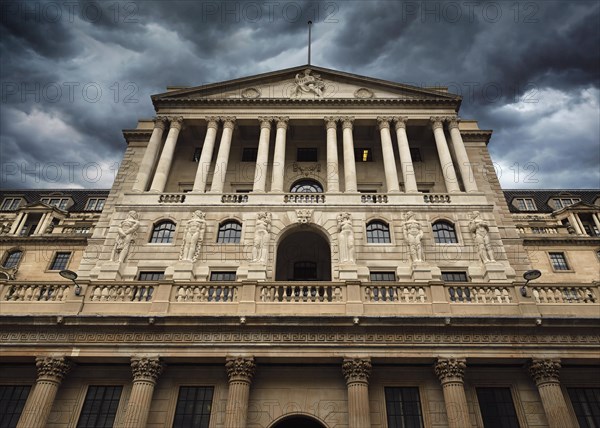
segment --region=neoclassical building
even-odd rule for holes
[[[200,87],[172,88],[151,98],[157,114],[124,131],[127,150],[111,191],[5,191],[0,194],[0,277],[1,370],[0,375],[0,426],[12,427],[398,428],[403,427],[600,427],[600,274],[600,190],[501,190],[487,148],[493,131],[480,129],[476,121],[458,118],[461,98],[441,87],[420,88],[307,65]]]

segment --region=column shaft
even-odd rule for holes
[[[23,213],[22,217],[19,222],[16,229],[15,233],[17,236],[20,235],[21,231],[25,225],[27,221],[29,213]]]
[[[38,378],[27,400],[16,428],[45,428],[59,387],[64,377],[71,368],[71,363],[63,357],[41,357],[36,359],[36,365],[38,373]]]
[[[268,168],[269,146],[271,125],[272,117],[259,117],[260,125],[260,132],[259,141],[255,171],[255,175],[253,192],[265,193],[266,189],[266,184]]]
[[[445,136],[443,128],[443,118],[433,117],[431,119],[435,140],[441,167],[447,191],[450,193],[456,193],[461,192],[457,182],[456,174],[451,156]]]
[[[202,148],[201,155],[199,159],[193,187],[193,192],[197,192],[204,193],[206,189],[206,185],[214,148],[218,126],[218,122],[216,117],[206,117],[207,125],[207,130]]]
[[[48,213],[44,213],[41,218],[34,231],[33,234],[36,235],[43,233],[44,229],[44,224],[46,223],[47,219],[50,214]]]
[[[226,369],[229,381],[229,386],[224,425],[224,428],[245,428],[246,426],[248,407],[250,387],[256,368],[253,357],[228,357],[226,361]]]
[[[599,233],[600,235],[600,215],[596,213],[595,212],[592,216],[594,223],[596,227],[597,231],[597,236],[600,236]]]
[[[348,397],[348,428],[369,428],[371,425],[368,386],[368,382],[372,367],[369,359],[353,358],[346,358],[343,363],[342,370],[347,383]]]
[[[154,119],[154,128],[150,139],[143,156],[141,163],[140,163],[136,180],[132,188],[133,191],[141,192],[146,190],[152,170],[158,154],[160,147],[165,126],[166,117],[158,117]]]
[[[458,126],[459,118],[450,118],[449,125],[450,134],[462,179],[466,192],[477,192],[478,190],[473,172],[460,131]]]
[[[327,140],[327,192],[334,193],[339,192],[339,169],[337,145],[337,118],[331,117],[326,117],[325,121]]]
[[[345,193],[357,192],[357,184],[353,136],[353,125],[354,117],[342,117],[343,139],[344,174],[345,184]]]
[[[406,130],[407,117],[398,117],[393,120],[395,120],[395,126],[398,143],[400,163],[406,193],[415,193],[419,191],[417,186],[413,163],[410,151]]]
[[[587,235],[587,233],[583,224],[578,214],[577,213],[573,213],[574,217],[576,220],[583,235]]]
[[[164,369],[164,365],[160,362],[158,358],[136,357],[132,357],[131,362],[133,377],[133,384],[123,423],[123,428],[146,428],[148,417],[151,406],[153,392],[158,378]]]
[[[211,189],[211,193],[222,193],[223,191],[227,172],[228,162],[234,126],[235,126],[235,117],[223,117],[223,129],[214,171]]]
[[[449,428],[464,428],[472,426],[470,419],[468,406],[465,393],[463,380],[466,363],[465,359],[445,359],[439,358],[434,367],[434,368],[442,386],[444,398],[448,419],[448,424]]]
[[[570,213],[568,214],[569,222],[574,229],[577,235],[582,235],[584,232],[576,218],[574,213]]]
[[[548,421],[549,428],[577,427],[579,423],[571,418],[566,401],[562,392],[559,381],[560,361],[556,360],[550,360],[534,359],[529,365],[529,371],[537,386],[545,413]]]
[[[9,232],[9,234],[13,235],[16,234],[19,229],[19,226],[22,220],[25,213],[21,212],[17,214],[11,226],[11,228]]]
[[[390,131],[390,122],[393,118],[385,117],[378,117],[377,120],[380,132],[382,151],[386,181],[387,193],[399,193],[399,183],[394,153]]]
[[[168,134],[162,151],[160,157],[152,183],[150,191],[157,192],[163,192],[167,181],[174,155],[178,137],[182,126],[183,119],[179,117],[177,118],[171,118],[170,130]]]
[[[275,144],[273,165],[272,169],[271,192],[283,192],[283,189],[285,170],[286,135],[289,117],[278,117],[277,122],[276,139]]]

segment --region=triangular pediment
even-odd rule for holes
[[[202,100],[215,102],[219,100],[256,101],[280,100],[307,101],[347,100],[362,101],[423,101],[459,104],[462,97],[436,89],[424,88],[327,69],[310,65],[306,65],[288,69],[195,87],[177,89],[152,96],[154,103],[181,101],[192,102]]]

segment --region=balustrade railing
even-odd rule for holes
[[[221,200],[222,203],[247,203],[249,199],[249,198],[248,194],[240,193],[242,194],[226,194],[222,195]]]
[[[298,303],[305,302],[342,302],[343,298],[342,285],[325,285],[321,284],[309,285],[291,285],[264,285],[260,287],[259,296],[261,302],[294,302]]]
[[[364,287],[364,300],[367,302],[387,302],[410,303],[423,303],[427,302],[427,296],[424,287],[411,287],[396,285],[391,285],[387,286],[381,285],[369,285]]]
[[[451,198],[449,194],[424,194],[423,197],[425,203],[449,203],[451,202]]]
[[[98,286],[91,286],[90,301],[95,302],[148,302],[152,300],[155,286],[151,285],[96,285]]]
[[[372,193],[374,194],[361,194],[361,202],[364,203],[388,203],[388,195],[376,194]]]
[[[587,287],[541,287],[537,286],[532,288],[532,295],[536,303],[541,303],[545,304],[550,303],[560,304],[567,303],[597,303],[597,297],[592,289]]]
[[[184,285],[178,287],[175,299],[178,302],[233,302],[237,300],[237,285],[206,285],[196,286]]]
[[[325,195],[317,193],[290,193],[284,195],[284,203],[310,204],[325,203]]]
[[[186,196],[185,194],[160,194],[158,202],[161,203],[181,203],[185,202]]]
[[[49,285],[21,284],[19,285],[9,285],[3,299],[7,301],[24,302],[34,302],[38,301],[49,302],[61,302],[66,300],[69,292],[69,285]]]
[[[512,303],[514,299],[511,294],[509,287],[499,286],[468,286],[453,286],[447,287],[449,300],[452,303],[472,303],[495,304]]]

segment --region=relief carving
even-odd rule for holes
[[[325,88],[325,84],[320,75],[316,74],[311,75],[311,70],[306,68],[302,74],[298,73],[295,77],[295,81],[293,90],[290,98],[296,98],[300,97],[304,94],[313,93],[317,95],[318,97],[322,97]]]
[[[195,262],[198,258],[204,237],[206,226],[205,213],[197,209],[193,214],[191,219],[187,221],[184,235],[184,239],[180,253],[180,260],[185,261],[190,261]]]
[[[135,244],[135,240],[137,236],[137,231],[139,227],[139,217],[136,211],[131,210],[128,214],[128,217],[122,221],[118,229],[118,235],[112,251],[111,259],[112,261],[121,263],[125,261],[131,248]]]
[[[271,226],[272,220],[272,214],[268,211],[263,213],[258,213],[256,222],[252,255],[252,260],[254,263],[267,264],[268,259]]]
[[[342,213],[337,216],[338,228],[338,235],[339,257],[340,263],[353,264],[355,263],[354,232],[352,226],[352,218],[350,213]]]
[[[424,258],[422,246],[422,242],[423,232],[422,227],[419,222],[415,218],[415,214],[411,211],[406,213],[403,226],[404,237],[408,245],[410,255],[412,262],[420,262],[424,261]]]
[[[471,219],[469,225],[469,229],[477,246],[478,252],[481,260],[485,263],[495,262],[494,253],[489,236],[489,225],[485,220],[481,219],[480,213],[478,211],[474,211],[471,215]]]

